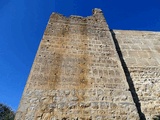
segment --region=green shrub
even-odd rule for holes
[[[9,106],[8,108],[8,106],[1,103],[0,104],[0,120],[14,120],[15,114]]]

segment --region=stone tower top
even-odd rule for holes
[[[50,17],[50,19],[49,24],[53,22],[58,22],[62,23],[63,22],[69,24],[67,23],[71,24],[75,24],[93,26],[98,27],[109,30],[105,18],[101,9],[96,8],[92,10],[92,15],[90,16],[85,17],[74,15],[70,15],[72,16],[67,17],[61,14],[53,12]],[[107,27],[104,27],[105,26]]]
[[[101,13],[102,15],[102,10],[98,8],[95,8],[92,10],[93,14]]]

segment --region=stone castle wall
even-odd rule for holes
[[[145,117],[140,115],[143,113],[147,116],[151,117],[154,115],[159,115],[159,94],[160,92],[158,88],[159,82],[159,70],[160,58],[156,57],[159,53],[159,45],[158,33],[157,33],[153,43],[154,48],[149,51],[145,51],[147,43],[143,36],[141,42],[137,39],[142,35],[138,36],[138,32],[133,32],[135,35],[131,32],[119,31],[115,30],[111,32],[109,29],[102,12],[100,9],[93,9],[93,15],[85,18],[77,16],[71,16],[67,18],[62,15],[55,13],[52,14],[49,21],[35,58],[22,98],[17,112],[15,120],[138,120]],[[124,59],[130,75],[127,75],[121,58]],[[146,61],[146,63],[140,63],[141,58],[135,55],[141,56],[141,53]],[[153,38],[148,38],[150,33],[146,34],[146,39],[151,39]],[[155,63],[153,67],[148,59]],[[140,100],[141,107],[137,107]],[[144,65],[148,62],[151,66]],[[130,85],[132,81],[135,85],[136,86]],[[144,43],[142,49],[140,43]],[[116,51],[120,51],[123,56],[118,54],[120,53]],[[133,80],[129,82],[129,77]],[[133,44],[135,38],[136,44]],[[131,45],[129,41],[133,41]],[[134,91],[131,87],[135,87]],[[137,92],[137,96],[133,93]],[[148,112],[152,110],[152,114]],[[119,48],[116,47],[118,43]],[[113,32],[116,34],[113,36]],[[149,59],[149,54],[151,59]],[[135,48],[139,47],[139,49]]]
[[[137,93],[139,101],[135,101],[140,103],[141,111],[145,116],[146,120],[151,120],[154,116],[159,115],[160,115],[160,33],[158,32],[135,31],[128,31],[114,30],[115,36],[116,39],[119,44],[121,52],[122,52],[122,56],[125,62],[129,72],[128,79],[132,79],[133,83],[135,90],[133,89],[130,90]]]

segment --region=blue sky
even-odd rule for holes
[[[16,111],[21,98],[22,93],[30,71],[37,49],[48,21],[49,17],[52,12],[57,12],[65,15],[66,16],[73,15],[88,16],[92,14],[92,8],[101,8],[107,21],[109,25],[110,29],[143,30],[160,31],[160,0],[91,0],[43,0],[0,0],[0,101],[10,106],[14,110]]]

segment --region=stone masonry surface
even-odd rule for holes
[[[147,120],[151,120],[154,116],[159,115],[160,115],[160,33],[158,32],[137,31],[130,31],[114,30],[115,36],[119,44],[120,48],[122,52],[122,56],[129,70],[130,76],[133,82],[135,88],[135,92],[137,93],[139,100],[138,102],[140,103],[142,112]]]
[[[150,120],[156,115],[160,115],[160,91],[159,87],[160,83],[160,33],[125,31],[117,31],[119,30],[110,31],[101,10],[99,9],[93,9],[93,15],[85,18],[78,16],[71,16],[67,18],[62,15],[56,13],[52,13],[40,44],[26,85],[21,100],[19,107],[16,114],[15,120],[137,120],[141,119],[140,110],[148,120]],[[123,57],[131,76],[126,75],[121,59]],[[132,89],[128,80],[130,76],[132,80],[135,88],[134,92]],[[119,50],[116,48],[115,39],[119,45]],[[121,51],[123,56],[118,55],[120,54],[116,51]],[[141,107],[137,107],[137,103],[140,103]],[[113,39],[113,37],[112,32],[116,33]],[[134,96],[133,92],[139,95]],[[135,102],[135,96],[138,99]]]

